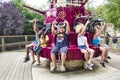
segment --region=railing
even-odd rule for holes
[[[1,47],[0,51],[4,52],[5,50],[6,52],[6,48],[15,46],[19,46],[19,49],[21,49],[21,45],[25,45],[30,43],[35,40],[35,36],[33,35],[17,35],[15,36],[0,36],[0,49]],[[120,44],[120,39],[119,41],[120,37],[116,37],[118,38],[118,40],[117,44]],[[110,37],[110,44],[112,44],[112,37]],[[10,40],[10,38],[11,38],[11,39]],[[17,38],[17,39],[16,40],[16,38]],[[21,41],[21,39],[22,39],[22,40]]]
[[[17,35],[15,36],[0,36],[0,41],[1,39],[0,43],[0,47],[2,52],[6,51],[6,48],[9,47],[15,46],[19,46],[19,50],[21,45],[25,45],[32,42],[32,40],[33,42],[35,38],[34,37],[36,36],[32,35]]]

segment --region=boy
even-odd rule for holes
[[[54,71],[56,67],[56,56],[54,55],[58,54],[58,51],[60,51],[61,55],[61,64],[62,62],[60,69],[62,70],[60,71],[65,71],[65,67],[64,64],[66,60],[66,57],[68,45],[68,36],[70,32],[70,29],[69,24],[65,19],[64,23],[59,23],[58,28],[60,29],[56,30],[55,30],[54,26],[55,26],[56,21],[53,22],[52,27],[52,33],[56,35],[57,37],[56,41],[56,45],[51,51],[52,66],[50,70],[50,71]]]

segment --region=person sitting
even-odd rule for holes
[[[93,64],[91,62],[94,55],[94,50],[90,48],[89,47],[87,40],[87,37],[85,36],[86,28],[89,22],[88,20],[85,25],[85,26],[81,23],[79,23],[76,27],[76,33],[78,33],[77,38],[77,42],[78,46],[83,54],[84,54],[84,58],[85,58],[87,64],[86,64],[88,69],[91,70],[93,70],[92,66],[93,68]]]
[[[55,27],[56,21],[53,22],[52,27],[52,33],[56,35],[57,36],[56,39],[56,46],[54,47],[53,48],[51,51],[52,67],[50,69],[51,72],[55,70],[56,66],[56,56],[58,53],[59,50],[61,54],[61,64],[60,69],[61,71],[65,71],[66,69],[65,70],[65,65],[64,65],[66,60],[66,56],[68,47],[68,36],[70,33],[70,29],[68,21],[65,20],[63,24],[63,22],[59,23],[58,28],[58,30],[55,30]]]
[[[108,52],[109,46],[105,45],[107,44],[101,43],[100,33],[101,34],[104,29],[104,25],[101,23],[97,23],[94,28],[95,34],[94,32],[93,39],[93,45],[99,46],[100,50],[101,51],[102,51],[100,64],[104,67],[105,67],[105,66],[104,62],[109,63],[107,59],[108,55]]]
[[[34,57],[35,54],[37,57],[37,63],[39,66],[40,62],[40,55],[42,48],[47,46],[49,41],[49,38],[46,34],[44,37],[44,33],[43,33],[39,35],[39,44],[35,44],[32,48],[31,46],[32,56],[32,63],[33,65],[36,61]]]
[[[35,41],[25,46],[25,49],[26,55],[23,61],[24,62],[25,62],[29,61],[30,57],[29,59],[29,53],[30,53],[29,49],[34,46],[34,45],[39,43],[39,36],[38,38],[39,27],[37,25],[37,21],[39,20],[35,19],[34,20],[33,27],[35,34]]]

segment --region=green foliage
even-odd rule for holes
[[[110,22],[114,23],[115,27],[116,28],[120,28],[120,21],[119,23],[120,19],[120,7],[119,3],[120,5],[120,0],[107,0],[107,4],[105,5],[106,9],[106,12],[104,12],[108,15],[104,16],[107,18],[108,22]]]
[[[107,1],[106,4],[98,6],[96,10],[96,12],[101,13],[101,14],[96,15],[106,20],[107,22],[112,23],[116,26],[114,27],[118,29],[120,28],[120,7],[119,3],[120,5],[120,0],[105,0]]]
[[[16,4],[17,8],[21,8],[22,10],[22,12],[25,18],[24,32],[24,33],[22,34],[27,35],[31,34],[29,35],[34,34],[33,29],[32,25],[33,27],[33,24],[28,22],[30,21],[28,20],[33,20],[35,18],[39,19],[42,23],[44,19],[44,16],[40,14],[37,13],[25,8],[26,7],[23,7],[24,2],[22,1],[24,0],[14,0],[12,1]]]
[[[91,12],[92,14],[96,13],[94,14],[98,17],[96,18],[100,18],[104,19],[109,23],[113,23],[114,24],[116,29],[119,29],[120,27],[120,0],[107,0],[103,1],[106,2],[102,5],[96,7],[96,8],[95,10],[94,5],[90,5],[95,1],[92,0],[88,1],[87,6],[87,7]]]

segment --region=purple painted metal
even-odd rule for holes
[[[73,6],[61,7],[57,7],[55,8],[53,4],[54,2],[51,2],[52,5],[51,5],[49,9],[45,11],[41,11],[33,8],[29,6],[24,5],[24,7],[31,9],[32,9],[32,10],[44,15],[45,16],[45,20],[44,24],[51,23],[55,20],[58,22],[63,22],[61,21],[67,20],[69,22],[70,26],[71,34],[70,32],[69,39],[69,45],[67,57],[67,60],[78,60],[80,59],[85,60],[84,57],[83,52],[82,54],[80,50],[77,46],[77,35],[74,30],[73,28],[75,19],[76,19],[76,16],[80,14],[84,16],[85,15],[90,15],[90,12],[87,10],[86,10],[84,6],[88,0],[86,0],[82,3],[78,3],[82,5],[80,6]],[[55,36],[51,33],[49,34],[48,34],[50,41],[48,47],[44,47],[42,51],[42,55],[41,56],[45,58],[47,58],[51,60],[51,50],[55,44]],[[94,57],[98,57],[101,53],[98,47],[97,46],[93,46],[92,43],[93,35],[87,32],[86,34],[86,38],[87,37],[90,48],[93,48],[95,50],[95,54]],[[58,1],[56,0],[55,0],[55,3]],[[80,0],[78,1],[82,1],[84,0]],[[53,1],[54,1],[54,0],[51,0]],[[75,0],[71,0],[73,1]]]

